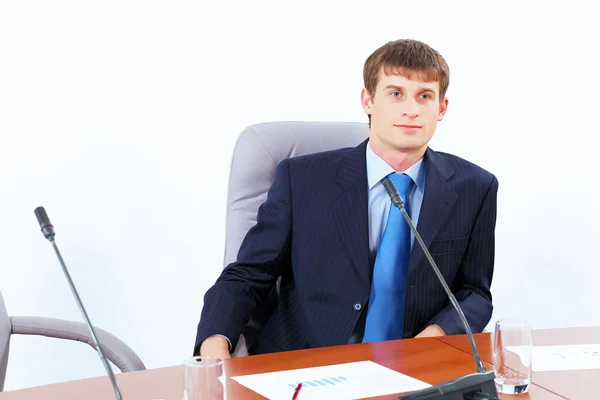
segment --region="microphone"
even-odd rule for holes
[[[113,372],[108,362],[103,353],[97,337],[76,289],[55,242],[55,233],[53,225],[51,224],[47,214],[43,207],[37,207],[34,211],[36,217],[40,225],[42,233],[52,244],[59,261],[81,313],[90,332],[99,355],[113,386],[116,396],[118,400],[122,399],[121,393],[119,389]]]
[[[493,371],[487,371],[478,352],[471,329],[461,308],[453,293],[452,293],[438,267],[415,227],[404,206],[403,200],[394,184],[389,178],[385,178],[383,182],[384,187],[392,202],[392,204],[400,210],[436,275],[442,285],[465,328],[473,353],[477,372],[464,376],[452,381],[447,382],[424,389],[408,393],[400,396],[399,398],[404,400],[439,399],[456,399],[483,398],[474,396],[485,395],[484,399],[487,398],[494,399],[498,398],[494,380],[495,375]]]

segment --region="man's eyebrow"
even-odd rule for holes
[[[395,85],[387,85],[384,89],[384,90],[391,89],[399,90],[403,90],[403,87]]]

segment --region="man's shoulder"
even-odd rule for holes
[[[289,164],[290,168],[298,170],[306,170],[307,168],[316,172],[324,170],[329,170],[334,167],[341,164],[345,158],[355,147],[347,147],[343,148],[324,151],[301,155],[291,157],[283,161]]]
[[[348,154],[352,150],[356,147],[345,147],[341,148],[323,151],[302,155],[291,157],[290,160],[292,162],[309,162],[329,161],[338,159]]]
[[[435,151],[438,155],[444,158],[455,174],[462,178],[471,180],[472,179],[481,180],[489,182],[496,179],[493,173],[476,164],[473,162],[459,156],[450,153]]]

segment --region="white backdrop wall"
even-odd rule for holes
[[[570,1],[569,6],[545,1],[451,2],[359,1],[248,2],[142,1],[127,0],[94,2],[60,1],[1,2],[0,9],[0,287],[10,315],[37,315],[82,320],[50,246],[40,232],[32,210],[39,205],[45,206],[57,230],[57,241],[94,324],[109,330],[130,345],[150,368],[177,364],[191,353],[204,294],[222,268],[226,188],[231,153],[238,133],[249,124],[275,120],[366,121],[359,104],[364,59],[386,41],[406,37],[427,41],[445,56],[451,67],[448,116],[440,125],[431,147],[468,158],[495,173],[500,181],[496,270],[493,285],[495,317],[517,315],[531,319],[537,328],[600,324],[596,239],[600,237],[597,184],[597,114],[600,107],[600,61],[595,38],[600,37],[592,2]],[[42,338],[13,337],[6,390],[104,374],[96,354],[85,345]]]

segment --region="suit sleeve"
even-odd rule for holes
[[[211,335],[223,335],[229,340],[232,352],[236,347],[239,337],[253,310],[262,304],[279,277],[290,266],[291,204],[289,173],[289,160],[284,160],[277,166],[274,182],[268,193],[267,200],[259,207],[256,224],[250,229],[241,244],[237,260],[226,267],[214,285],[205,294],[204,305],[197,331],[194,354],[198,354],[201,343]]]
[[[456,277],[451,288],[469,323],[471,330],[475,333],[481,333],[490,320],[493,311],[492,298],[490,290],[494,266],[495,244],[495,231],[497,208],[497,202],[498,180],[492,175],[492,180],[480,208],[471,232],[469,242]],[[458,314],[450,303],[426,325],[437,324],[449,335],[466,333]]]

